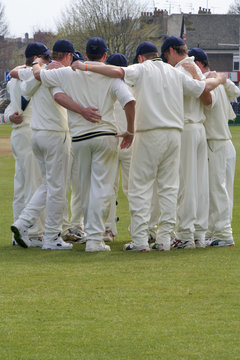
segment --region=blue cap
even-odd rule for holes
[[[75,51],[74,47],[71,41],[70,41],[66,39],[58,39],[53,46],[53,51],[56,52],[72,53],[72,55]]]
[[[118,53],[114,53],[107,58],[106,63],[106,64],[110,64],[112,65],[126,67],[128,66],[128,61],[124,54]]]
[[[83,54],[80,52],[79,51],[75,51],[73,54],[73,61],[72,62],[79,60],[80,61],[84,61],[85,60]]]
[[[171,37],[166,38],[163,43],[161,49],[161,58],[165,57],[163,56],[164,52],[170,48],[170,47],[179,46],[185,45],[185,43],[182,38],[174,36],[169,36]]]
[[[46,46],[43,43],[39,42],[33,42],[28,44],[25,50],[25,57],[28,58],[35,56],[42,55],[46,55],[50,56],[50,52]]]
[[[208,57],[205,51],[200,48],[192,48],[190,51],[189,49],[188,56],[193,56],[195,57],[195,61],[201,61],[208,60]]]
[[[102,55],[108,51],[109,50],[104,39],[98,37],[94,37],[90,39],[89,39],[86,46],[86,50],[87,54],[92,55]]]
[[[137,48],[135,57],[133,62],[136,63],[138,62],[138,55],[143,55],[149,53],[158,53],[158,50],[154,43],[147,41],[143,41],[145,42],[141,42]]]

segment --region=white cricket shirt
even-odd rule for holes
[[[140,64],[135,64],[123,69],[125,73],[124,79],[127,84],[133,87],[133,91],[136,98],[136,131],[143,131],[161,128],[173,128],[182,129],[184,124],[183,119],[184,119],[183,94],[199,97],[205,88],[205,83],[194,80],[188,77],[170,65],[163,62],[159,59],[152,60],[148,60]]]
[[[101,121],[98,123],[92,123],[84,119],[81,115],[71,111],[68,111],[68,118],[71,137],[79,136],[90,132],[103,131],[108,131],[117,132],[117,124],[113,114],[114,108],[114,102],[118,99],[123,108],[130,101],[135,100],[125,83],[119,79],[114,79],[98,74],[92,72],[74,71],[69,67],[50,70],[42,70],[40,74],[42,82],[45,86],[60,87],[62,91],[72,98],[72,100],[84,107],[93,107],[97,108],[102,117]],[[86,63],[93,63],[104,66],[109,66],[99,62],[92,62],[90,61]]]

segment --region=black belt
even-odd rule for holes
[[[90,139],[101,136],[114,136],[118,134],[116,133],[110,132],[106,132],[100,131],[102,132],[95,132],[87,133],[83,135],[74,137],[72,137],[72,142],[77,142]]]

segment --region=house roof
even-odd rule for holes
[[[215,15],[211,14],[184,14],[186,34],[186,39],[188,48],[196,47],[200,47],[206,50],[228,50],[230,51],[239,49],[240,39],[240,15],[224,14]],[[174,14],[169,16],[168,35],[179,35],[181,27],[181,21],[183,14]],[[219,45],[220,44],[237,44],[233,46],[229,46]],[[179,32],[176,34],[171,33],[171,31]]]
[[[196,15],[189,14],[184,16],[185,18],[187,44],[189,48],[194,47],[200,47],[206,50],[234,50],[239,48],[240,40],[240,15],[206,15],[204,14]],[[237,44],[234,46],[225,46],[219,44]]]

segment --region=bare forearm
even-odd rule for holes
[[[218,85],[223,84],[226,82],[226,78],[224,74],[220,73],[218,73],[216,77],[217,78],[210,78],[206,79],[205,91],[209,92],[210,91],[214,90]]]
[[[206,91],[204,91],[202,95],[201,94],[200,98],[202,102],[205,106],[208,106],[212,104],[212,97],[210,92]]]
[[[65,108],[69,110],[77,113],[82,115],[82,112],[84,108],[80,105],[73,101],[69,96],[64,93],[58,93],[54,95],[54,98],[56,102]]]
[[[134,133],[134,127],[135,109],[135,101],[131,101],[127,103],[124,108],[127,120],[127,131],[130,133]]]
[[[74,70],[89,71],[101,74],[109,77],[116,78],[124,78],[124,70],[121,68],[117,66],[109,65],[102,65],[83,63],[79,61],[77,61],[72,64],[72,69]]]
[[[20,65],[22,66],[18,66],[13,69],[10,71],[10,75],[12,78],[19,79],[18,72],[20,69],[26,68],[26,65]]]
[[[101,120],[101,116],[98,112],[98,109],[93,107],[88,107],[86,108],[75,102],[68,95],[64,93],[56,93],[54,96],[55,101],[62,106],[69,110],[79,114],[83,117],[88,121],[90,122],[97,123]]]

